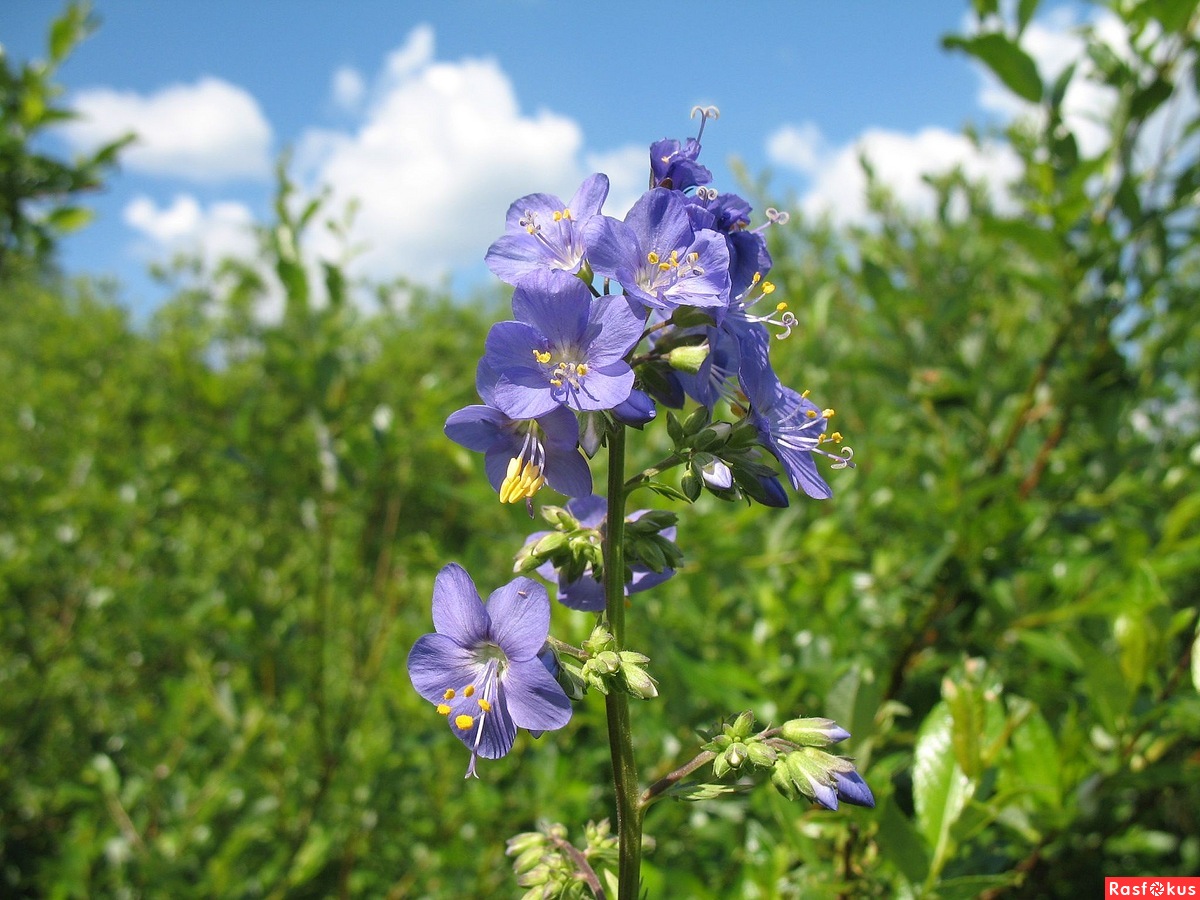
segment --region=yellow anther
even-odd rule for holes
[[[467,685],[463,690],[464,697],[471,697],[475,692],[474,685]]]
[[[835,432],[828,436],[834,443],[839,443],[844,439],[840,432]]]
[[[783,312],[788,308],[788,304],[785,302],[781,302],[777,304],[776,309],[777,312]]]
[[[485,699],[481,698],[478,702],[481,709],[485,712],[491,712],[491,706],[490,702]]]
[[[762,280],[762,276],[761,272],[755,272],[752,279],[752,285],[756,285]]]
[[[435,707],[439,715],[448,716],[451,710],[450,706],[446,704],[439,704]]]
[[[460,714],[455,719],[455,726],[461,730],[465,731],[471,728],[474,723],[474,719],[472,716],[465,714]]]
[[[537,230],[535,225],[529,224],[531,225],[526,226],[527,233],[531,235],[535,234]]]
[[[656,252],[652,251],[647,254],[647,260],[650,264],[655,265],[659,263],[660,259],[659,255]]]
[[[806,417],[812,419],[817,417],[818,415],[816,411],[810,409],[805,411]]]
[[[553,386],[558,387],[562,386],[562,378],[553,378],[548,382]]]
[[[668,271],[672,268],[672,264],[669,262],[663,262],[658,265],[659,270],[664,272]]]
[[[561,211],[561,215],[563,219],[570,220],[572,219],[572,215],[569,208],[565,208]]]
[[[550,362],[552,355],[549,351],[540,351],[535,348],[532,352],[536,361],[542,364],[546,364]]]
[[[556,210],[553,214],[553,221],[558,222],[563,219],[563,215],[561,211]]]
[[[577,375],[582,377],[587,375],[589,371],[588,366],[581,363],[576,365],[575,370]]]
[[[762,285],[762,292],[764,296],[773,293],[775,290],[775,286],[772,282],[766,281]]]
[[[444,700],[449,700],[453,699],[456,695],[455,689],[446,689],[443,695]]]
[[[835,415],[835,411],[831,408],[827,408],[822,411],[823,418],[828,419]]]
[[[514,458],[509,464],[506,477],[503,481],[500,488],[500,500],[504,503],[514,503],[524,499],[531,498],[545,484],[545,479],[541,473],[540,467],[527,461],[522,464],[521,460]]]
[[[811,392],[807,389],[802,392],[802,398],[807,399]]]

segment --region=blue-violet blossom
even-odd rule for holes
[[[577,411],[609,410],[629,399],[634,383],[634,373],[624,358],[641,338],[644,319],[623,296],[605,296],[593,299],[589,287],[577,277],[562,272],[540,271],[528,275],[515,290],[512,303],[515,321],[499,322],[491,328],[486,341],[486,351],[476,376],[480,393],[491,391],[496,407],[514,419],[537,418],[562,405]]]
[[[562,406],[534,419],[516,420],[490,405],[471,405],[452,413],[446,421],[444,431],[449,438],[468,449],[485,453],[485,470],[489,481],[499,494],[501,502],[513,503],[532,498],[544,484],[567,496],[585,496],[592,492],[591,472],[579,448],[579,424],[574,414]]]
[[[484,605],[468,573],[456,563],[447,564],[435,578],[432,613],[436,632],[419,637],[406,661],[410,679],[417,692],[447,718],[452,732],[472,751],[467,776],[476,775],[476,758],[497,759],[511,751],[518,728],[539,732],[561,728],[570,720],[572,710],[568,699],[539,655],[548,639],[550,608],[547,589],[531,579],[520,576],[492,593]]]
[[[778,459],[794,488],[815,499],[828,499],[833,493],[817,470],[814,454],[826,456],[834,460],[834,469],[852,466],[853,451],[847,446],[838,455],[818,448],[826,439],[840,444],[841,433],[826,434],[828,421],[835,413],[832,409],[819,409],[808,397],[808,392],[799,393],[783,385],[765,361],[767,339],[759,333],[756,340],[743,341],[739,380],[749,403],[748,417],[759,433],[762,443]]]
[[[622,221],[606,216],[595,216],[584,229],[584,238],[589,248],[589,261],[595,273],[619,282],[629,296],[652,308],[667,311],[686,305],[709,309],[718,320],[730,299],[729,255],[724,235],[709,228],[696,229],[688,212],[688,201],[680,193],[657,187],[642,195]]]
[[[591,217],[599,213],[609,190],[609,181],[606,175],[598,173],[586,178],[569,203],[565,204],[556,196],[543,193],[530,194],[519,199],[509,207],[506,218],[507,233],[495,241],[488,249],[485,260],[492,272],[507,283],[515,285],[532,272],[542,270],[559,270],[571,273],[579,272],[586,250],[582,237],[581,229]]]

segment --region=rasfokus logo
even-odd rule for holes
[[[1105,877],[1105,897],[1139,897],[1158,898],[1181,897],[1200,897],[1200,877]]]

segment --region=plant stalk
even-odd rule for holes
[[[639,895],[642,816],[638,803],[638,779],[633,750],[628,695],[618,690],[613,690],[605,697],[616,806],[619,856],[618,900],[635,900]],[[610,434],[607,497],[608,506],[604,544],[604,581],[608,629],[615,639],[618,651],[624,649],[625,623],[624,562],[625,500],[624,470],[625,464],[625,426],[617,423]]]

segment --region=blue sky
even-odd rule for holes
[[[967,24],[968,3],[818,2],[565,3],[548,0],[448,0],[438,3],[206,0],[96,0],[101,29],[78,49],[59,74],[86,119],[55,139],[60,150],[83,149],[127,127],[144,136],[95,203],[98,220],[63,247],[68,270],[117,274],[127,303],[140,312],[155,306],[163,292],[143,275],[148,262],[184,248],[209,256],[251,252],[246,224],[267,215],[272,188],[271,165],[280,150],[292,149],[295,174],[307,188],[330,184],[337,202],[360,199],[355,272],[377,278],[398,276],[468,288],[480,278],[479,258],[501,229],[506,205],[521,194],[542,189],[568,198],[583,175],[600,168],[614,179],[608,212],[619,214],[644,186],[646,147],[651,140],[695,133],[687,112],[695,104],[717,104],[722,115],[705,136],[703,157],[722,187],[735,188],[727,161],[736,155],[756,174],[770,168],[776,201],[850,220],[862,211],[856,155],[866,149],[905,198],[919,204],[919,172],[961,163],[990,176],[1013,165],[997,148],[972,148],[958,134],[964,125],[1001,122],[1014,111],[968,59],[941,50],[940,37]],[[16,59],[44,56],[45,29],[61,4],[44,0],[17,0],[0,29],[0,43]],[[1052,67],[1076,16],[1059,6],[1038,20],[1043,62]],[[334,254],[336,247],[317,236],[314,251]]]

